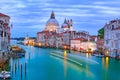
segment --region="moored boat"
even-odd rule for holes
[[[0,74],[0,78],[2,79],[6,79],[11,78],[11,73],[7,71],[2,71]]]

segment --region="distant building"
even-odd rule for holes
[[[110,22],[105,24],[104,29],[104,46],[107,51],[108,49],[108,54],[106,54],[112,57],[117,57],[115,56],[120,55],[120,19],[116,19],[111,21]]]
[[[89,41],[89,39],[92,39],[94,42],[95,38],[95,37],[90,38],[90,36],[88,32],[86,31],[77,32],[73,30],[73,20],[71,19],[69,20],[65,19],[63,24],[61,25],[61,29],[59,28],[59,24],[57,20],[55,19],[55,15],[53,11],[52,12],[50,18],[47,22],[44,30],[40,32],[37,32],[37,38],[36,42],[38,46],[53,47],[60,48],[69,49],[75,44],[71,43],[71,40],[76,40],[78,38],[82,38],[87,41]]]
[[[0,50],[3,51],[8,51],[10,43],[10,17],[7,15],[0,13]]]
[[[104,49],[104,39],[102,38],[103,39],[98,38],[97,41],[97,48],[100,49]]]
[[[49,47],[47,46],[51,47],[55,47],[56,45],[56,32],[48,31],[40,31],[42,32],[38,32],[37,35],[37,43],[42,45],[39,46],[44,46]]]
[[[86,51],[91,50],[92,51],[96,50],[96,43],[94,42],[88,41],[84,41],[84,39],[82,38],[77,39],[71,40],[71,50],[80,51]]]
[[[97,43],[97,50],[99,54],[105,54],[104,39],[104,28],[102,26],[102,28],[98,30]]]
[[[30,39],[28,36],[27,34],[24,40],[24,45],[30,46],[34,46],[35,44],[35,39]]]
[[[56,36],[56,48],[63,48],[63,33],[58,33]]]
[[[86,51],[90,49],[92,51],[96,50],[96,38],[98,37],[94,36],[90,36],[88,32],[83,31],[81,32],[77,32],[74,39],[71,39],[71,50],[82,51],[82,50]]]

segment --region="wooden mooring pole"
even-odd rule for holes
[[[20,72],[21,80],[22,80],[22,63],[20,66]]]

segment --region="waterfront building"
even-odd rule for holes
[[[56,32],[52,31],[44,31],[46,30],[39,32],[37,34],[37,44],[42,44],[39,46],[44,46],[49,47],[47,46],[51,47],[55,47],[56,45]]]
[[[120,53],[120,19],[117,19],[109,21],[109,23],[106,23],[104,26],[104,46],[107,51],[108,49],[108,54],[105,54],[111,56],[111,57],[115,57],[119,55]]]
[[[72,48],[74,44],[70,42],[72,41],[70,40],[75,40],[79,38],[82,38],[86,40],[87,41],[89,41],[89,39],[92,39],[91,42],[93,39],[93,42],[95,38],[94,36],[90,36],[92,37],[90,38],[89,32],[85,31],[77,32],[73,30],[73,20],[71,19],[69,20],[65,19],[63,24],[61,25],[61,29],[59,28],[59,24],[57,20],[55,19],[55,15],[53,11],[52,12],[50,18],[47,22],[44,30],[39,32],[37,32],[37,41],[36,39],[37,46],[53,47],[66,49],[70,49]],[[81,43],[85,45],[89,43]],[[78,48],[81,46],[77,46]]]
[[[99,38],[97,40],[97,48],[103,50],[104,50],[104,39],[102,38],[103,39]]]
[[[92,51],[96,50],[96,43],[92,41],[89,41],[83,38],[78,38],[71,40],[71,50],[80,51],[88,51],[88,50]]]
[[[59,34],[59,30],[60,30],[58,21],[56,20],[54,12],[52,11],[50,18],[46,23],[45,29],[43,31],[39,32],[37,32],[37,42],[36,40],[37,44],[41,44],[39,46],[53,47],[56,47],[56,37],[58,32]]]
[[[56,48],[63,48],[63,33],[58,33],[56,36]]]
[[[35,44],[35,39],[30,39],[28,36],[27,34],[24,40],[24,45],[30,46],[34,46]]]
[[[8,51],[8,49],[10,45],[10,16],[0,13],[0,50],[2,51],[6,51],[4,52]]]
[[[67,32],[63,32],[63,44],[62,44],[64,49],[65,46],[67,48],[65,49],[70,49],[70,40],[73,39],[74,39],[75,33],[75,31],[65,31]]]
[[[24,40],[24,45],[28,45],[29,43],[29,38],[27,34]]]
[[[88,32],[84,31],[80,31],[82,32],[76,32],[75,35],[74,39],[71,39],[71,47],[70,45],[71,49],[71,50],[80,51],[84,51],[82,50],[86,51],[90,49],[92,51],[96,50],[96,44],[97,36],[90,36]]]
[[[104,41],[104,28],[102,26],[102,28],[98,30],[97,41],[97,50],[99,54],[105,54]]]

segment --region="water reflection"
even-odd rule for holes
[[[89,55],[87,54],[89,53],[86,53],[86,57],[87,59]]]
[[[91,53],[86,53],[86,58],[87,58],[91,57]]]
[[[108,69],[109,65],[109,57],[105,57],[105,59],[103,56],[102,61],[103,68],[105,65],[106,71]]]
[[[68,56],[67,55],[66,50],[64,50],[64,57]]]
[[[109,57],[107,57],[105,58],[106,64],[106,69],[108,69]]]
[[[105,67],[104,76],[104,80],[108,80],[108,73],[109,61],[109,57],[103,57],[102,60],[102,65],[104,69]]]
[[[29,55],[33,57],[35,56],[34,52],[35,54],[34,49],[34,47],[32,46],[30,46],[30,50],[32,51],[29,51],[33,54]]]
[[[67,55],[66,50],[64,50],[64,75],[66,78],[67,72],[67,63],[66,59]]]

